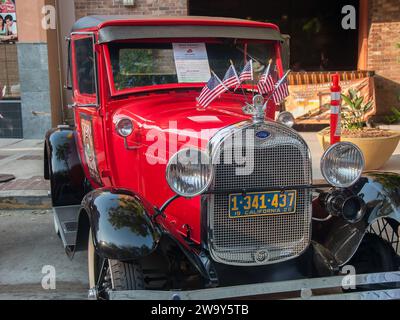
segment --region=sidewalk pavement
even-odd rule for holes
[[[15,175],[16,179],[12,181],[4,183],[0,183],[0,210],[11,209],[46,209],[51,207],[51,202],[48,194],[50,186],[48,181],[43,180],[43,140],[0,139],[0,174],[11,174]],[[320,170],[320,161],[323,151],[317,140],[315,132],[308,132],[306,133],[301,133],[311,150],[313,169],[313,176],[314,180],[319,180],[323,179]],[[400,144],[391,159],[381,170],[400,173]],[[382,128],[396,130],[400,130],[400,126],[382,126]]]
[[[9,174],[14,175],[17,179],[4,183],[0,183],[0,210],[9,209],[45,209],[51,207],[51,202],[48,196],[49,187],[49,182],[44,180],[43,175],[43,140],[13,139],[0,139],[0,174]]]

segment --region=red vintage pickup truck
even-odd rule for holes
[[[274,288],[278,291],[295,291],[305,287],[298,279],[309,279],[311,289],[325,286],[311,279],[340,275],[345,266],[351,265],[357,273],[382,272],[399,271],[399,196],[400,176],[388,173],[363,173],[364,163],[362,152],[352,144],[340,143],[331,147],[321,159],[321,169],[327,183],[317,184],[313,182],[310,150],[303,138],[291,127],[293,120],[286,112],[275,117],[281,107],[257,92],[254,82],[244,82],[240,89],[222,92],[207,108],[200,107],[197,100],[212,71],[221,78],[231,63],[239,70],[252,58],[255,79],[261,76],[271,59],[278,78],[285,74],[281,57],[283,39],[277,25],[236,19],[199,17],[167,17],[89,16],[76,21],[69,40],[69,86],[73,94],[74,126],[61,125],[47,132],[45,147],[45,178],[50,179],[55,227],[71,259],[76,251],[88,250],[90,298],[117,298],[119,293],[139,298],[153,297],[166,298],[174,291],[174,298],[220,298],[269,293]],[[374,286],[371,278],[356,278],[359,284]],[[274,286],[272,282],[294,280],[291,285]]]

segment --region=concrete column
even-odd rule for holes
[[[18,32],[19,40],[17,45],[21,91],[21,102],[23,129],[24,138],[43,138],[46,131],[52,127],[51,114],[50,84],[49,81],[49,63],[46,30],[42,28],[41,22],[43,17],[42,13],[42,9],[45,4],[45,0],[31,0],[27,1],[18,1],[16,8],[17,10]]]
[[[66,84],[67,69],[68,55],[68,51],[67,42],[65,41],[65,37],[69,37],[73,25],[75,21],[75,0],[56,0],[57,14],[57,22],[58,40],[58,44],[60,60],[60,78],[62,94],[62,100],[63,106],[66,106],[67,104],[72,102],[72,96],[71,91],[64,89],[64,85]]]
[[[368,11],[369,7],[368,2],[370,0],[360,0],[359,11],[359,30],[358,53],[358,70],[367,70],[368,66],[368,42],[369,30],[368,32],[369,26],[369,15]]]

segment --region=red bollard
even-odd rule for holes
[[[341,102],[341,88],[339,84],[339,73],[332,76],[331,99],[331,106],[330,129],[330,140],[331,146],[341,141]]]

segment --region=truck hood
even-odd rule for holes
[[[139,193],[155,206],[160,207],[169,199],[175,195],[168,185],[165,178],[166,166],[172,155],[182,148],[191,147],[205,150],[210,139],[217,131],[228,126],[248,120],[249,116],[243,114],[242,107],[245,103],[244,97],[240,95],[226,94],[217,99],[205,110],[201,110],[197,107],[196,98],[200,91],[194,91],[159,93],[149,94],[145,96],[133,96],[123,100],[115,100],[110,107],[111,117],[107,117],[109,121],[113,121],[114,125],[107,126],[112,137],[109,147],[110,161],[114,174],[114,185],[129,189]],[[167,210],[167,217],[163,220],[164,228],[175,230],[182,235],[186,235],[185,224],[192,227],[192,240],[200,244],[200,196],[190,199],[179,199],[171,204]],[[125,116],[133,120],[135,128],[134,132],[127,139],[126,144],[135,148],[127,150],[123,140],[113,129],[116,122]]]
[[[216,132],[225,127],[251,119],[241,111],[246,100],[242,95],[226,94],[217,99],[205,109],[200,109],[197,105],[196,98],[199,94],[198,90],[189,92],[158,94],[154,94],[141,97],[137,97],[118,108],[112,117],[115,124],[120,118],[127,117],[132,119],[135,125],[135,138],[137,142],[140,139],[142,145],[150,145],[154,143],[156,135],[160,140],[160,137],[169,141],[176,138],[178,148],[191,146],[203,149],[209,140]],[[252,97],[248,97],[249,101]]]

